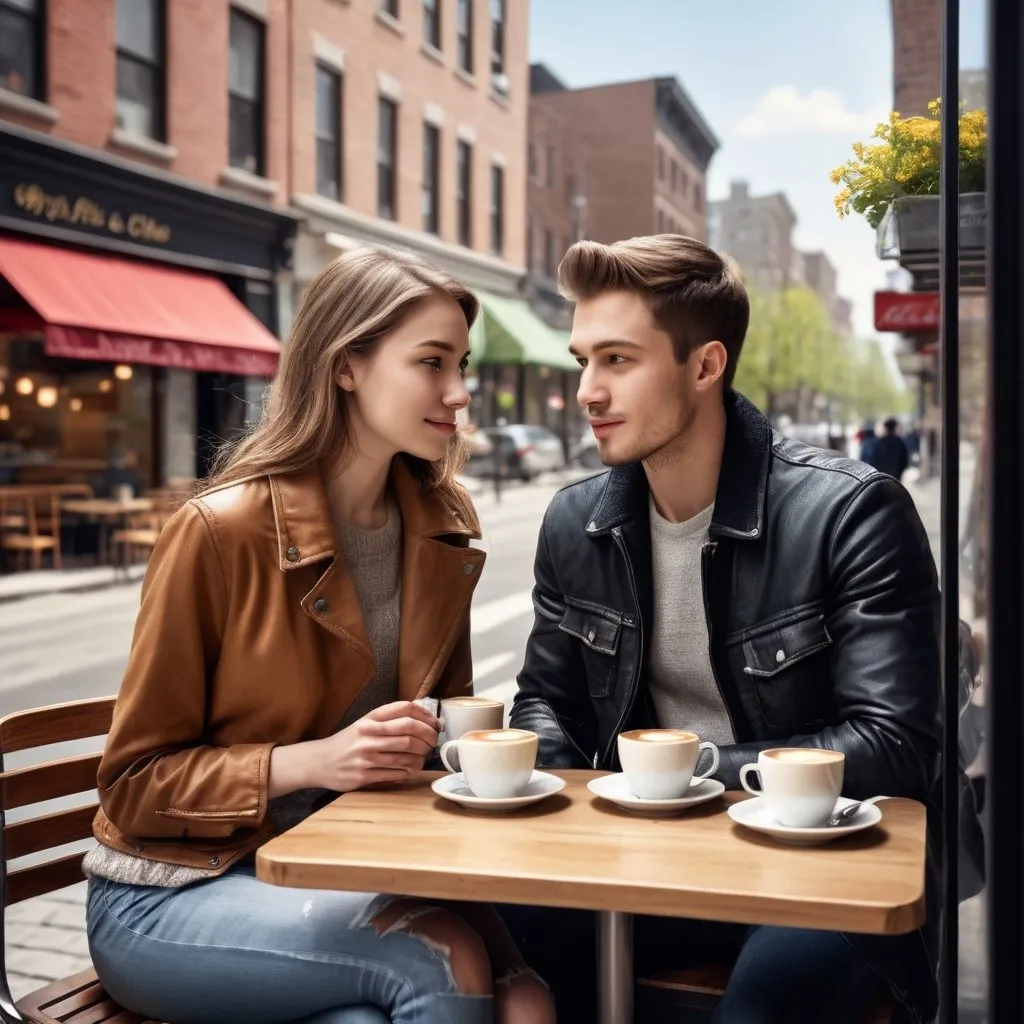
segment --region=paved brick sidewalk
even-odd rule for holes
[[[8,976],[13,995],[16,999],[54,980],[72,975],[90,967],[85,931],[85,901],[86,889],[85,882],[53,894],[10,907],[6,914],[7,929],[6,940]]]

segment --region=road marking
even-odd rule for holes
[[[480,689],[474,691],[479,696],[484,696],[494,700],[500,700],[509,707],[518,689],[518,685],[516,679],[512,679]]]
[[[476,636],[486,633],[532,611],[532,590],[523,590],[502,597],[473,608],[471,612],[471,635]]]

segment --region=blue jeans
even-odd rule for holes
[[[456,987],[445,951],[417,936],[393,929],[378,934],[371,922],[391,898],[372,894],[282,888],[258,881],[252,867],[241,867],[214,879],[181,888],[124,885],[100,878],[89,881],[87,928],[93,964],[107,992],[121,1005],[154,1019],[179,1024],[286,1024],[492,1024],[492,997],[464,994]]]
[[[934,976],[920,935],[879,937],[780,927],[732,925],[685,919],[639,916],[634,919],[634,963],[637,977],[692,964],[735,961],[728,986],[713,1016],[714,1024],[858,1024],[882,987],[890,987],[898,1001],[894,1021],[920,1024],[934,1015]],[[589,912],[508,905],[497,907],[528,964],[546,980],[556,999],[559,1024],[591,1024],[596,1017],[595,916]]]

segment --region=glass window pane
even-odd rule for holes
[[[260,173],[261,168],[260,153],[259,108],[254,104],[237,96],[230,96],[230,132],[229,155],[231,166],[246,170],[254,174]]]
[[[318,139],[316,144],[317,164],[317,191],[320,195],[335,200],[340,200],[340,154],[337,142],[332,140]]]
[[[117,58],[117,89],[116,112],[118,127],[133,134],[149,138],[157,138],[156,111],[156,73],[154,69],[138,61],[122,55]]]
[[[337,137],[339,126],[339,109],[340,75],[318,66],[316,72],[316,102],[315,106],[316,134],[318,138],[333,139]]]
[[[116,0],[117,45],[121,49],[155,62],[160,60],[160,0]]]
[[[32,20],[13,12],[0,9],[0,86],[22,95],[39,98],[41,94],[40,84],[37,80],[38,72],[36,61],[35,25]]]
[[[254,101],[260,99],[263,26],[253,19],[232,10],[230,26],[229,87],[231,93]]]

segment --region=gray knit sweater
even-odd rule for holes
[[[347,564],[359,602],[374,658],[374,673],[335,731],[346,728],[373,709],[397,699],[397,667],[400,609],[401,569],[401,519],[397,505],[389,499],[387,524],[377,529],[364,529],[340,523],[336,527],[341,554]],[[136,856],[100,845],[89,851],[83,862],[83,869],[87,875],[111,879],[120,883],[166,887],[177,887],[214,877],[218,871],[176,865]],[[272,817],[278,832],[283,832],[297,824],[310,814],[319,801],[330,798],[329,790],[304,789],[270,800],[267,813]]]

